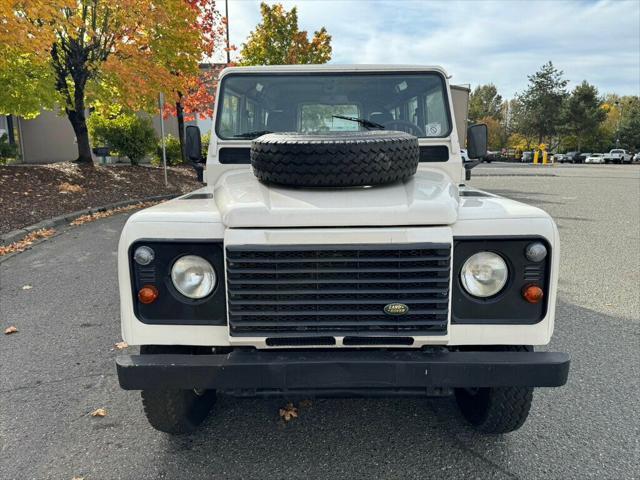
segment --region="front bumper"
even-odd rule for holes
[[[117,370],[121,387],[128,390],[145,389],[209,389],[248,394],[254,393],[312,391],[318,393],[336,391],[364,392],[369,391],[421,391],[436,388],[464,388],[517,386],[540,387],[556,387],[566,384],[570,362],[568,354],[555,352],[428,351],[304,350],[275,351],[237,350],[227,354],[187,355],[169,354],[120,356],[117,360]]]

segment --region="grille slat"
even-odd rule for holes
[[[249,268],[238,268],[228,267],[226,271],[230,274],[302,274],[310,273],[313,274],[350,273],[354,273],[354,268],[321,268],[323,267],[294,269],[282,268],[257,269]],[[431,272],[448,272],[449,268],[448,265],[440,267],[422,268],[358,268],[357,273],[408,273]]]
[[[318,310],[306,311],[302,310],[292,311],[269,311],[243,310],[239,312],[242,316],[275,316],[279,317],[298,316],[327,317],[338,315],[364,316],[369,315],[377,315],[380,313],[380,309],[376,310],[333,310],[329,311],[325,310]],[[441,314],[444,309],[417,309],[410,311],[417,315],[428,315]],[[396,318],[403,318],[400,316]]]
[[[304,263],[315,262],[319,263],[340,261],[349,262],[414,262],[440,260],[448,260],[449,256],[429,256],[421,257],[349,257],[329,258],[317,258],[309,257],[286,259],[282,257],[275,257],[271,259],[256,257],[255,258],[249,257],[243,260],[243,262],[254,263]],[[231,257],[226,257],[232,266],[236,263],[237,258]]]
[[[231,335],[281,337],[298,336],[344,335],[354,332],[360,335],[391,335],[444,334],[447,330],[451,249],[449,244],[427,244],[356,245],[226,246],[229,324]],[[409,313],[394,316],[384,313],[384,307],[391,303],[403,303],[409,307]]]
[[[313,304],[320,305],[365,305],[378,304],[383,305],[400,301],[395,298],[389,298],[387,299],[382,299],[360,300],[355,299],[351,300],[316,300]],[[238,306],[249,305],[262,305],[266,306],[275,305],[280,305],[283,303],[278,300],[229,300],[229,304]],[[435,298],[426,300],[422,299],[403,299],[402,303],[409,305],[414,304],[448,304],[448,299],[440,298]],[[310,305],[310,300],[288,300],[286,305]]]
[[[426,277],[424,278],[407,278],[393,279],[389,278],[379,279],[376,278],[363,280],[358,278],[348,279],[341,278],[331,279],[320,279],[316,278],[302,279],[261,279],[251,278],[249,284],[256,285],[292,285],[303,284],[307,285],[312,284],[379,284],[377,283],[385,284],[391,281],[398,283],[434,283],[443,282],[442,278],[434,277]],[[232,286],[237,285],[248,284],[246,279],[228,278],[227,283]]]

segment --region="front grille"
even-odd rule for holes
[[[234,336],[253,336],[380,335],[440,335],[447,332],[451,246],[430,243],[396,245],[329,245],[227,246],[226,253],[228,308],[230,332]],[[390,315],[384,312],[385,305],[399,302],[409,307],[405,315]]]

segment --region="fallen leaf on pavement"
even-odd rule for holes
[[[84,480],[84,477],[76,476],[75,476],[70,480]]]
[[[32,285],[27,285],[29,284],[25,285],[22,288],[22,290],[28,290],[33,288]]]
[[[298,411],[296,407],[291,403],[288,403],[285,408],[283,408],[279,409],[279,416],[285,420],[287,422],[293,419],[298,417]]]
[[[137,209],[146,208],[157,204],[162,202],[156,201],[149,201],[147,202],[142,202],[134,204],[121,207],[114,208],[109,210],[99,211],[91,214],[83,215],[77,218],[70,223],[70,225],[75,226],[81,225],[87,223],[94,221],[98,219],[109,217],[118,213],[129,211]]]
[[[18,331],[18,329],[14,326],[9,326],[4,330],[4,334],[7,335],[11,334],[19,332]]]
[[[107,413],[106,409],[102,408],[99,408],[90,413],[92,417],[104,417],[108,414]]]
[[[122,350],[128,347],[128,346],[127,342],[123,341],[122,342],[118,342],[114,344],[114,347],[118,350]]]
[[[50,237],[56,233],[56,229],[50,228],[52,229],[42,229],[32,232],[27,235],[22,239],[5,246],[0,246],[0,256],[7,255],[13,253],[21,252],[27,249],[37,240],[46,238]]]

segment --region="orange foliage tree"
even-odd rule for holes
[[[218,30],[203,30],[201,26],[215,16],[215,3],[204,0],[164,0],[160,2],[149,0],[0,0],[0,73],[10,71],[19,60],[21,67],[17,72],[24,72],[23,84],[35,81],[27,73],[31,71],[50,71],[52,80],[48,87],[59,106],[66,114],[76,135],[78,147],[78,162],[92,163],[91,153],[86,122],[86,109],[97,103],[108,104],[117,103],[133,110],[151,110],[155,108],[158,92],[164,92],[174,100],[180,97],[179,92],[188,91],[190,85],[199,73],[199,61],[213,50]],[[11,113],[11,105],[0,105],[0,111]],[[23,94],[17,87],[11,98],[17,99]],[[33,68],[25,68],[25,61]]]
[[[214,94],[219,70],[206,65],[197,73],[176,71],[172,73],[180,77],[181,88],[175,91],[173,101],[164,104],[163,117],[176,116],[178,125],[178,132],[182,161],[185,162],[184,143],[184,120],[193,120],[197,115],[202,119],[213,116]],[[215,2],[211,0],[187,0],[193,8],[200,12],[197,21],[197,28],[204,40],[203,51],[203,57],[211,59],[219,48],[219,39],[223,38],[226,32],[227,24],[227,19],[218,12]],[[233,45],[225,48],[236,50]]]

